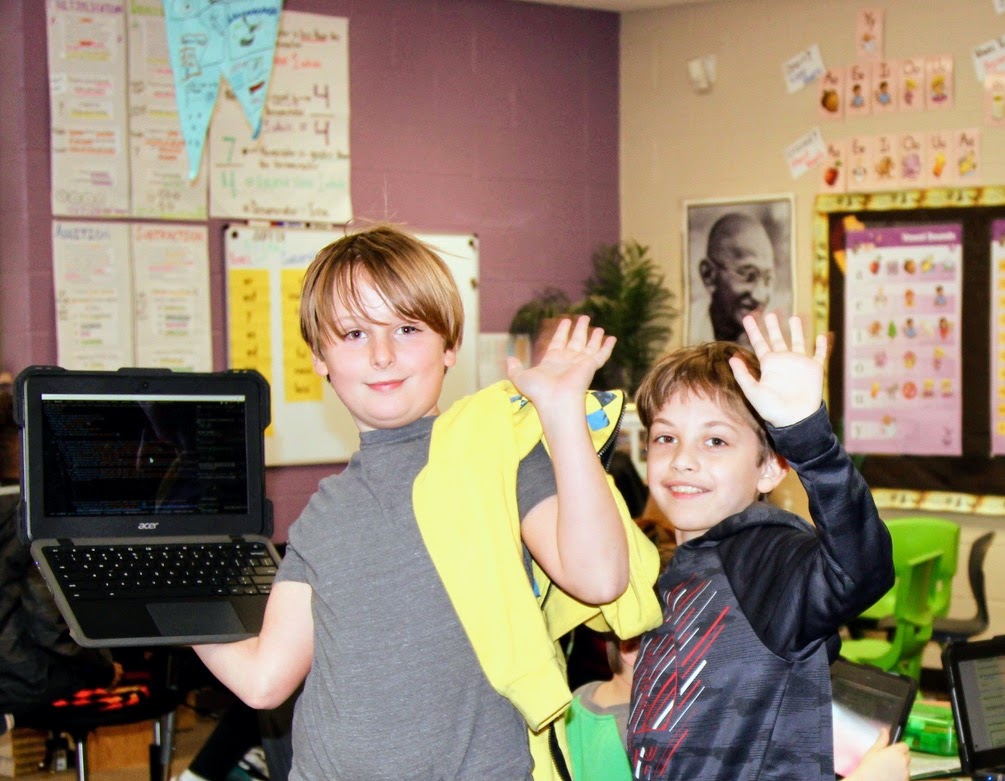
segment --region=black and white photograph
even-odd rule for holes
[[[744,315],[774,312],[783,320],[795,312],[793,263],[795,257],[793,217],[795,198],[791,195],[755,196],[747,199],[690,201],[685,203],[683,228],[686,296],[688,311],[685,343],[690,344],[714,340],[733,341],[749,346],[742,322]]]

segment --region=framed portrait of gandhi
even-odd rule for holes
[[[685,201],[683,230],[685,273],[685,299],[687,304],[685,344],[714,340],[734,341],[748,345],[742,321],[745,314],[775,312],[783,320],[795,312],[794,289],[795,238],[794,233],[794,195],[784,194],[733,199]]]

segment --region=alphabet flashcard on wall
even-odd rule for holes
[[[856,63],[847,68],[845,88],[845,112],[847,117],[864,116],[871,113],[871,70],[867,65]]]
[[[927,166],[925,179],[929,187],[948,186],[956,183],[955,168],[952,161],[953,147],[953,141],[950,133],[946,131],[934,131],[926,135],[926,158]]]
[[[966,130],[958,130],[954,135],[953,151],[955,163],[955,173],[957,182],[962,186],[977,184],[981,178],[982,170],[982,163],[980,151],[980,132],[974,128]]]
[[[874,138],[866,136],[856,136],[849,139],[848,144],[848,170],[849,176],[848,187],[849,191],[859,191],[873,189],[875,180],[873,163],[874,155]]]
[[[900,89],[900,95],[899,106],[902,111],[919,111],[925,109],[925,60],[919,57],[914,58],[908,58],[901,61],[899,85]]]
[[[962,225],[950,223],[850,230],[846,235],[845,336],[845,446],[849,452],[900,455],[960,455],[962,451],[961,343],[960,328],[962,277]]]
[[[872,165],[873,169],[875,186],[880,189],[896,189],[900,184],[900,173],[897,163],[897,158],[899,146],[899,137],[891,134],[881,134],[874,137],[874,156]]]
[[[825,156],[819,168],[821,173],[820,192],[845,192],[847,188],[846,158],[847,154],[847,141],[843,139],[827,140],[825,150]]]
[[[879,8],[861,9],[856,16],[856,54],[859,58],[875,60],[882,58],[884,50],[884,22],[883,9]]]
[[[952,107],[954,103],[953,59],[951,55],[929,57],[925,59],[926,104],[929,110],[947,109]]]
[[[845,73],[843,69],[831,68],[824,73],[820,81],[820,96],[818,112],[822,118],[837,120],[842,119],[844,115],[844,91]]]
[[[1005,127],[1005,73],[990,73],[984,79],[984,124],[990,127]]]
[[[919,187],[923,185],[925,180],[925,139],[923,135],[918,133],[904,133],[899,136],[898,143],[898,167],[901,185],[905,187]]]
[[[874,114],[892,113],[898,111],[898,98],[899,92],[897,80],[899,75],[899,69],[896,64],[885,60],[874,62],[871,71],[872,99],[871,109]]]

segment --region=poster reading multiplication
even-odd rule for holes
[[[960,320],[962,283],[961,224],[938,224],[875,228],[848,232],[846,237],[845,334],[845,445],[848,452],[907,455],[960,455],[962,421]]]
[[[991,328],[991,409],[992,455],[1005,455],[1005,220],[994,220],[991,226],[991,292],[992,311]]]

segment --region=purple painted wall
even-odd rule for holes
[[[577,297],[589,272],[592,249],[620,238],[618,179],[618,14],[499,0],[285,0],[285,9],[349,17],[352,201],[357,217],[394,221],[425,232],[476,232],[480,239],[481,331],[504,331],[517,308],[541,288],[554,284]],[[30,364],[56,362],[55,315],[51,267],[48,102],[45,0],[2,0],[0,39],[0,323],[2,367],[15,372]],[[277,538],[285,540],[286,530],[330,466],[269,468],[268,492],[275,505]],[[224,369],[225,350],[221,222],[210,220],[214,362]]]

